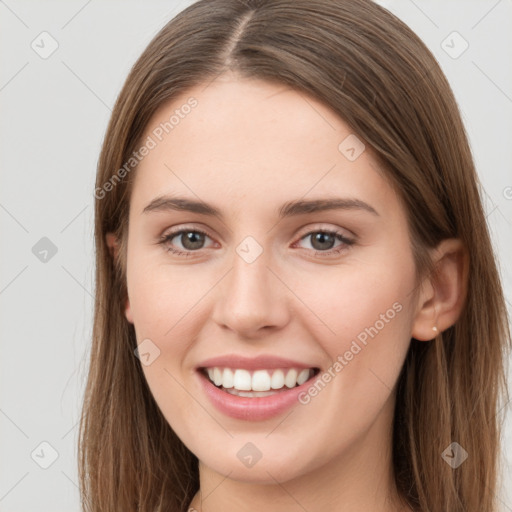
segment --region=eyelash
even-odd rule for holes
[[[332,230],[320,229],[308,232],[299,239],[300,241],[314,234],[320,233],[334,236],[338,240],[342,242],[342,245],[338,246],[337,248],[326,251],[321,251],[315,250],[315,253],[320,254],[321,257],[328,256],[333,256],[346,250],[355,243],[355,241],[346,237],[340,232]],[[169,242],[177,236],[184,233],[198,233],[211,238],[205,231],[197,228],[192,229],[188,228],[184,228],[167,234],[162,237],[158,243],[162,245],[165,249],[167,251],[181,257],[188,257],[200,250],[192,251],[182,251],[171,247],[167,245]]]

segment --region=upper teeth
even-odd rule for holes
[[[290,388],[300,385],[307,381],[311,375],[312,369],[297,369],[293,368],[285,370],[278,369],[274,370],[257,370],[253,372],[243,369],[235,369],[214,367],[206,369],[210,380],[217,386],[222,386],[227,389],[232,388],[242,391],[267,391],[271,389],[280,389],[286,386]]]

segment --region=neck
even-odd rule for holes
[[[392,419],[394,407],[394,400],[389,400],[372,426],[364,434],[359,434],[343,453],[329,461],[329,463],[291,480],[283,480],[268,484],[236,481],[216,472],[200,462],[199,466],[200,478],[200,489],[192,501],[188,510],[192,512],[224,512],[228,511],[253,512],[264,510],[268,512],[290,512],[302,509],[310,512],[339,511],[362,512],[403,512],[412,510],[399,499],[394,480],[392,460]],[[300,454],[297,454],[297,462],[300,463]]]

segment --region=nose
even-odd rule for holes
[[[289,321],[290,317],[288,305],[290,292],[279,278],[276,270],[270,268],[268,259],[263,254],[254,261],[250,263],[235,253],[232,267],[217,288],[213,316],[213,320],[224,329],[228,329],[234,332],[241,338],[256,338],[265,333],[283,328]]]

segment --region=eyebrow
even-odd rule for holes
[[[361,200],[353,198],[325,198],[306,200],[300,199],[284,203],[278,211],[278,215],[280,219],[295,216],[329,210],[361,210],[366,211],[379,217],[379,213],[369,204]],[[183,197],[159,196],[154,199],[143,209],[143,213],[166,211],[185,211],[218,218],[222,220],[223,216],[220,210],[211,204]]]

